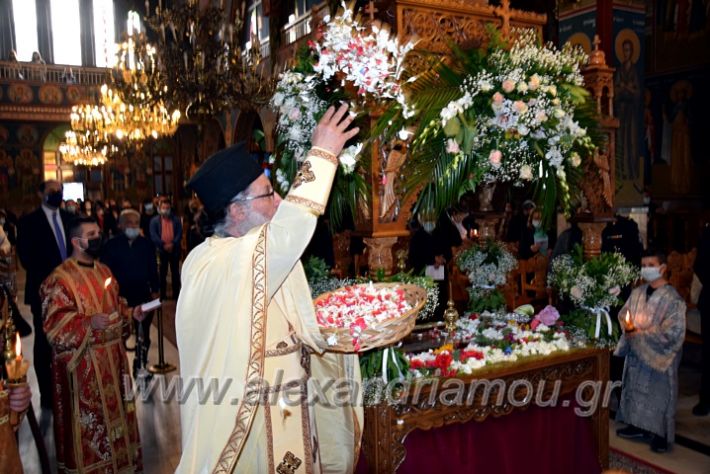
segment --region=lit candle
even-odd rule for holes
[[[632,319],[630,313],[630,312],[627,308],[627,312],[624,319],[626,331],[630,331],[634,330],[634,327]]]
[[[21,341],[19,333],[18,331],[16,334],[15,352],[16,356],[15,361],[15,369],[14,373],[19,373],[21,369],[23,356],[22,358]]]
[[[109,293],[109,288],[112,282],[112,278],[110,277],[105,280],[104,285],[104,289],[102,301],[102,310],[106,310],[106,305],[108,301]]]

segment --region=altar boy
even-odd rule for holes
[[[623,384],[617,420],[627,423],[628,427],[617,430],[617,435],[626,438],[651,438],[651,450],[661,453],[667,451],[669,443],[674,442],[675,428],[675,416],[678,387],[678,371],[685,332],[685,318],[686,306],[683,300],[665,278],[667,259],[661,252],[647,251],[642,259],[641,277],[646,283],[633,290],[618,316],[624,332],[619,341],[615,354],[626,358],[623,375]]]

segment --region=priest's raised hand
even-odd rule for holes
[[[325,150],[337,156],[342,150],[346,142],[351,138],[357,135],[359,131],[358,127],[348,129],[354,118],[353,114],[348,113],[348,104],[343,104],[336,110],[334,106],[329,107],[314,130],[311,143],[313,147],[317,147]]]

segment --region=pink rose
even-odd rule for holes
[[[608,291],[610,295],[617,296],[619,295],[621,290],[619,286],[615,286]]]
[[[489,161],[496,169],[500,166],[502,158],[502,152],[499,150],[492,150],[489,155]]]
[[[496,92],[493,96],[493,101],[494,103],[499,105],[503,103],[504,97],[500,92]]]
[[[581,289],[577,286],[573,286],[570,290],[570,292],[571,296],[577,299],[581,299],[583,297],[583,293]]]
[[[526,112],[528,108],[524,101],[520,100],[516,101],[513,103],[515,109],[518,113],[522,113]]]
[[[515,89],[516,85],[515,81],[509,80],[504,80],[502,84],[502,88],[506,93],[510,93],[511,92]]]

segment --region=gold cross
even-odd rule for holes
[[[294,474],[297,469],[299,468],[302,463],[302,461],[289,451],[287,451],[282,461],[277,468],[276,471],[279,474]]]
[[[310,161],[305,161],[302,165],[297,174],[294,180],[293,185],[294,189],[298,188],[301,184],[311,182],[315,180],[315,174],[311,170],[312,166]]]

